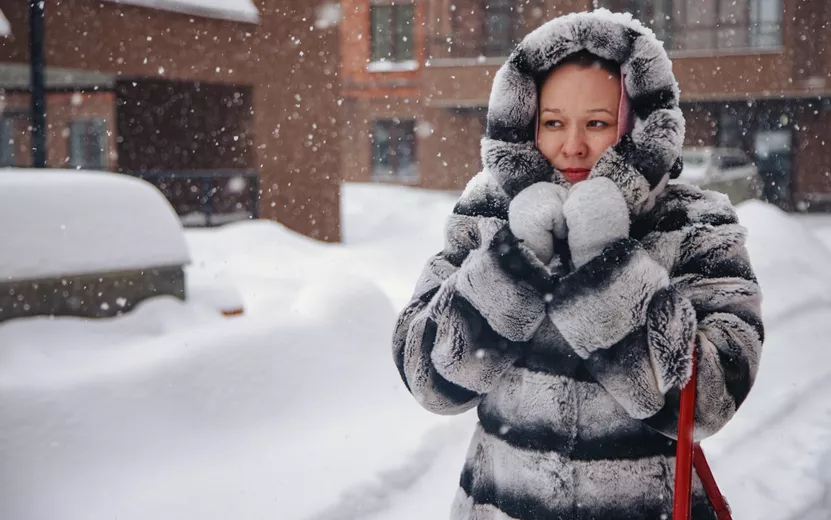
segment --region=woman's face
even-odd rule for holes
[[[617,116],[621,92],[620,79],[599,67],[587,67],[576,64],[567,64],[555,69],[544,82],[540,96],[540,108],[537,147],[553,166],[562,171],[567,180],[573,183],[586,179],[590,170],[607,148],[617,141]]]

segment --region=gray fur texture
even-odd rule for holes
[[[630,17],[601,11],[563,16],[544,25],[525,38],[494,80],[486,137],[481,141],[485,169],[471,180],[448,219],[444,249],[427,262],[410,303],[401,311],[393,336],[393,356],[403,380],[420,405],[438,414],[458,414],[477,406],[479,422],[472,439],[451,513],[453,520],[634,519],[670,517],[680,388],[689,380],[693,354],[698,364],[695,437],[700,440],[722,429],[744,401],[756,378],[764,339],[760,292],[745,246],[746,234],[726,196],[667,181],[677,170],[684,125],[678,105],[678,91],[667,56],[653,35]],[[637,117],[634,130],[600,158],[588,180],[572,188],[533,146],[533,122],[536,109],[536,76],[580,48],[620,62]],[[694,484],[693,519],[715,519],[697,477]]]

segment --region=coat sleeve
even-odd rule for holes
[[[676,438],[679,414],[680,388],[692,372],[688,359],[678,359],[673,346],[692,337],[697,363],[695,438],[700,440],[717,432],[730,420],[746,398],[756,378],[764,340],[764,328],[761,315],[762,293],[754,274],[745,245],[746,231],[738,223],[695,226],[685,230],[680,260],[674,268],[671,286],[657,295],[650,305],[648,317],[648,346],[661,391],[666,392],[664,406],[645,423],[670,437]]]
[[[761,293],[751,267],[745,245],[746,233],[732,210],[725,213],[723,206],[719,216],[697,214],[694,219],[673,217],[657,225],[657,230],[639,240],[628,238],[616,241],[582,266],[564,278],[554,291],[548,309],[549,316],[564,338],[584,361],[589,372],[631,416],[670,437],[676,437],[680,389],[690,376],[694,349],[698,365],[696,423],[696,438],[701,439],[713,434],[726,424],[744,400],[754,382],[763,340],[761,317]]]
[[[393,354],[401,377],[418,402],[428,410],[441,414],[457,414],[474,407],[509,367],[519,358],[524,343],[529,340],[545,318],[545,304],[542,295],[532,286],[511,276],[500,264],[500,255],[493,238],[508,225],[501,212],[493,216],[471,211],[469,206],[458,204],[447,223],[445,245],[442,252],[429,259],[418,281],[412,299],[399,315],[393,335]]]

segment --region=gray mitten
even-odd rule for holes
[[[545,265],[551,260],[554,254],[554,238],[566,239],[567,234],[566,221],[563,215],[563,205],[568,195],[568,188],[549,182],[540,182],[527,187],[514,197],[509,206],[508,217],[510,230],[516,238],[522,240],[525,245],[534,252]]]
[[[568,229],[568,242],[573,264],[577,269],[601,253],[606,247],[617,241],[629,236],[630,222],[629,211],[620,189],[608,178],[599,177],[580,182],[571,187],[563,208],[563,213]]]

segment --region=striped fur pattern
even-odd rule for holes
[[[629,17],[604,11],[565,16],[543,26],[523,40],[496,79],[488,119],[488,135],[481,142],[486,168],[470,181],[447,222],[444,250],[428,260],[410,303],[401,312],[394,331],[393,352],[401,377],[420,405],[438,414],[456,414],[477,407],[479,422],[470,444],[451,515],[454,520],[565,520],[671,518],[675,444],[680,388],[690,377],[693,351],[697,354],[698,374],[695,435],[699,440],[715,433],[728,422],[749,393],[757,372],[764,336],[760,310],[761,294],[745,248],[746,234],[726,196],[667,181],[676,169],[684,125],[677,107],[677,91],[666,54],[650,33]],[[556,236],[543,259],[510,231],[509,216],[514,198],[534,184],[545,182],[569,188],[568,183],[533,149],[534,77],[569,53],[583,48],[621,62],[639,119],[632,133],[603,157],[585,183],[604,178],[593,186],[608,194],[610,183],[619,193],[622,222],[601,228],[578,224],[589,213],[590,202],[566,206],[570,237]],[[715,519],[699,481],[694,482],[693,519]]]

